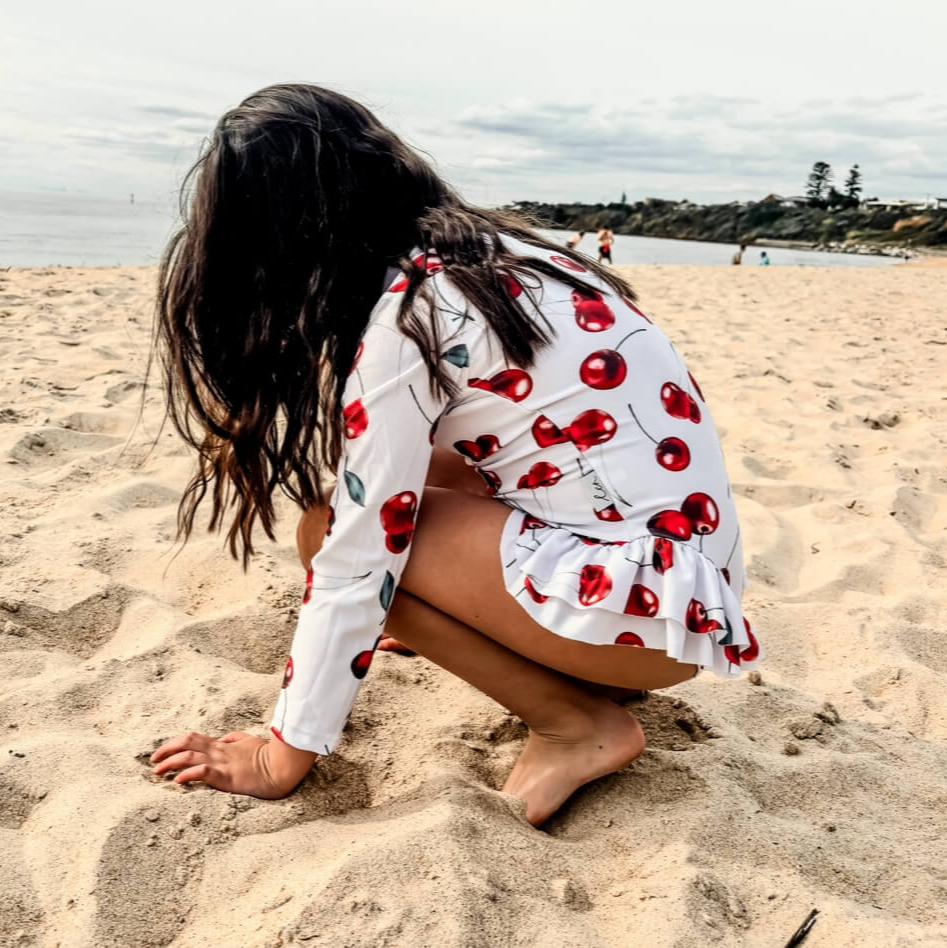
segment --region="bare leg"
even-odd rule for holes
[[[643,752],[646,740],[637,719],[610,700],[593,696],[577,682],[519,655],[401,589],[396,596],[386,625],[392,634],[435,663],[463,679],[519,717],[531,728],[527,744],[502,790],[526,801],[526,819],[535,826],[547,820],[581,785],[621,769]]]
[[[445,449],[434,449],[427,479],[427,486],[443,488],[488,497],[485,483],[459,454]],[[315,506],[304,512],[297,526],[297,546],[303,569],[308,569],[313,556],[322,546],[327,525],[327,507]],[[386,630],[378,646],[378,650],[395,652],[412,656],[414,652]]]
[[[589,693],[575,678],[625,688],[647,689],[670,686],[692,676],[695,666],[679,664],[656,650],[589,645],[564,639],[537,625],[504,588],[500,569],[499,536],[510,509],[495,501],[460,492],[433,488],[426,490],[408,564],[386,626],[388,632],[507,707],[530,725],[531,736],[504,789],[527,801],[527,818],[536,825],[546,819],[581,785],[624,766],[645,748],[639,722],[612,702]]]

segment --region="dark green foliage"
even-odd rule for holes
[[[832,176],[831,166],[826,162],[816,160],[808,177],[805,193],[809,200],[809,206],[823,208],[827,206],[827,198]]]

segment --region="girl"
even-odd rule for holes
[[[581,785],[622,768],[642,753],[646,740],[636,719],[608,697],[609,689],[657,689],[690,679],[703,667],[729,677],[759,661],[759,646],[739,607],[744,578],[739,529],[718,439],[702,394],[668,339],[635,304],[633,291],[619,276],[543,238],[515,217],[466,205],[418,155],[354,100],[313,85],[278,85],[262,90],[222,117],[200,161],[185,227],[173,238],[161,266],[157,329],[172,420],[200,460],[179,507],[180,534],[188,538],[199,502],[210,492],[213,529],[234,509],[227,533],[231,553],[248,562],[254,525],[273,538],[273,492],[279,488],[304,509],[297,540],[307,576],[298,623],[267,740],[236,732],[216,739],[195,732],[166,742],[154,753],[155,772],[237,793],[276,798],[290,794],[319,756],[333,753],[377,645],[389,635],[492,697],[529,724],[529,738],[503,789],[524,801],[529,822],[542,823]],[[334,492],[324,472],[336,471]]]

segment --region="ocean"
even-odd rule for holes
[[[0,267],[156,265],[166,242],[178,224],[175,197],[169,196],[166,201],[132,200],[130,194],[119,198],[103,198],[55,192],[35,193],[0,191]],[[612,252],[615,265],[729,265],[736,246],[727,244],[618,235]],[[766,248],[773,266],[887,266],[898,262],[897,258],[853,255],[778,248]],[[587,234],[579,250],[594,256],[597,246],[594,234]],[[761,249],[750,247],[744,255],[744,265],[758,265]],[[564,244],[572,232],[547,230],[547,235]]]

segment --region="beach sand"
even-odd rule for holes
[[[527,826],[515,801],[496,793],[524,738],[524,728],[495,704],[421,659],[380,653],[361,693],[344,744],[288,799],[270,803],[153,780],[146,758],[160,741],[184,731],[263,730],[277,694],[304,584],[293,544],[295,516],[283,505],[279,544],[263,542],[248,574],[224,554],[220,538],[201,532],[175,558],[172,543],[177,499],[193,462],[172,431],[158,432],[161,406],[156,392],[134,431],[149,340],[153,269],[49,269],[0,272],[0,462],[2,501],[0,636],[0,944],[57,946],[507,946],[782,946],[813,907],[821,912],[805,946],[940,946],[947,943],[947,595],[946,268],[914,265],[888,269],[639,268],[629,271],[643,302],[684,353],[719,422],[744,528],[750,586],[745,605],[769,652],[759,681],[723,682],[707,675],[634,705],[651,739],[647,753],[629,768],[582,791],[542,832]]]

